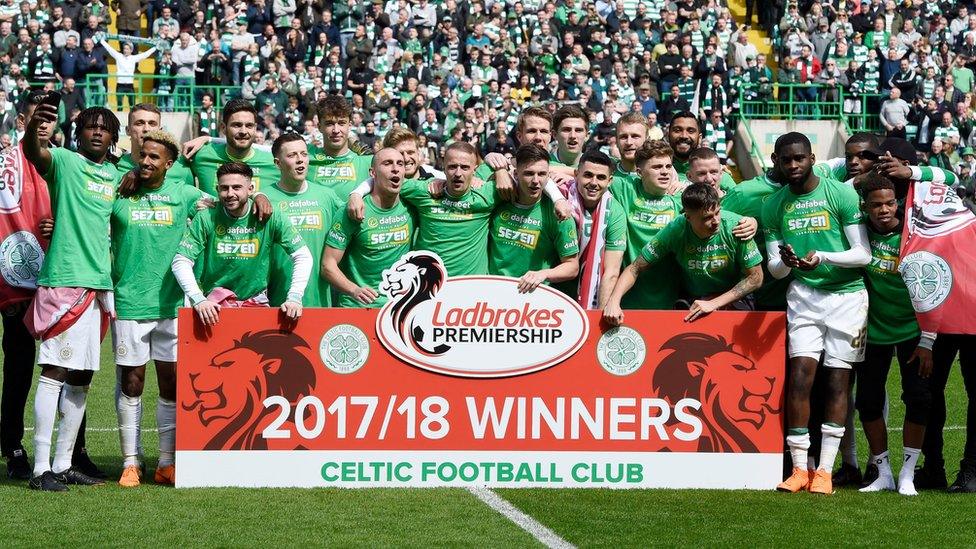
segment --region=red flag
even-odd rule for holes
[[[976,334],[976,249],[972,246],[976,240],[976,217],[963,203],[955,192],[943,183],[929,182],[913,182],[907,197],[904,228],[902,238],[900,272],[911,297],[921,329],[930,332],[956,334]]]
[[[5,308],[32,298],[36,289],[37,278],[48,242],[40,237],[37,226],[41,218],[51,217],[51,206],[47,184],[31,163],[25,158],[21,146],[16,146],[0,152],[0,308]]]

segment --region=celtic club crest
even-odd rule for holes
[[[953,277],[952,272],[947,262],[937,255],[927,251],[917,251],[904,258],[901,264],[902,277],[916,310],[923,313],[931,311],[940,306],[948,297],[952,289]]]
[[[320,343],[320,357],[324,364],[330,371],[341,374],[353,373],[361,368],[367,361],[369,354],[369,340],[365,333],[354,325],[342,324],[329,329],[324,335]]]
[[[11,286],[20,288],[35,289],[38,275],[43,263],[44,253],[35,235],[28,231],[18,231],[7,236],[0,244],[0,272],[5,282]]]
[[[604,370],[614,375],[623,376],[631,374],[638,370],[644,362],[646,355],[646,347],[643,339],[639,332],[624,326],[611,329],[602,335],[597,346],[597,358]]]

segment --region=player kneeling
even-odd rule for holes
[[[301,316],[303,295],[311,273],[312,259],[310,251],[289,221],[281,216],[275,215],[262,222],[251,211],[252,169],[241,162],[229,162],[217,170],[219,207],[198,214],[182,240],[172,263],[173,273],[203,324],[211,326],[218,322],[220,307],[268,306],[267,290],[272,245],[280,244],[290,256],[292,263],[292,277],[286,300],[279,308],[288,318],[294,320]],[[193,269],[194,262],[202,253],[206,257],[198,285]]]
[[[754,240],[741,240],[732,234],[742,218],[730,212],[722,212],[717,189],[708,183],[694,183],[686,188],[681,196],[683,216],[677,218],[656,234],[644,248],[639,258],[622,273],[604,310],[604,317],[610,325],[618,325],[622,322],[624,314],[620,304],[623,297],[635,284],[639,275],[650,266],[669,257],[676,259],[680,267],[685,288],[694,298],[685,321],[693,321],[718,309],[754,310],[753,301],[747,297],[762,285],[761,255]]]

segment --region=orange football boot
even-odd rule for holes
[[[808,471],[804,468],[794,467],[791,476],[779,484],[776,489],[781,492],[796,493],[805,489],[808,485],[810,476]]]

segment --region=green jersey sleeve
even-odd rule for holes
[[[765,242],[783,241],[780,227],[780,221],[778,218],[778,208],[779,200],[774,196],[763,205],[760,224],[764,234]]]
[[[625,251],[627,244],[627,229],[626,216],[621,205],[615,199],[611,199],[608,205],[608,219],[605,237],[605,251]]]
[[[839,191],[839,198],[837,206],[839,218],[842,226],[854,225],[861,223],[863,214],[860,205],[860,198],[857,192],[853,187],[845,185],[841,186],[836,187]]]
[[[762,261],[762,256],[753,238],[746,241],[742,241],[736,238],[736,262],[741,265],[744,271],[755,266],[761,265]]]
[[[287,218],[285,216],[277,215],[270,218],[272,236],[275,243],[280,244],[289,255],[294,253],[306,245],[302,237]]]
[[[557,235],[555,244],[560,258],[572,257],[578,255],[579,251],[579,239],[574,218],[569,218],[561,221],[557,221]]]
[[[191,259],[195,260],[204,250],[211,234],[213,230],[212,210],[206,212],[202,215],[195,216],[189,228],[184,235],[178,249],[177,253]]]
[[[360,227],[360,223],[351,219],[346,215],[342,215],[341,219],[335,222],[329,232],[326,241],[326,246],[341,250],[346,250],[351,240],[358,231]]]
[[[428,182],[424,180],[405,180],[400,191],[400,198],[405,201],[413,203],[424,198],[431,198],[428,189]]]
[[[684,219],[679,217],[671,222],[655,235],[651,239],[644,247],[641,252],[641,257],[651,265],[670,254],[674,248],[674,244],[681,236],[682,227],[684,224]]]

